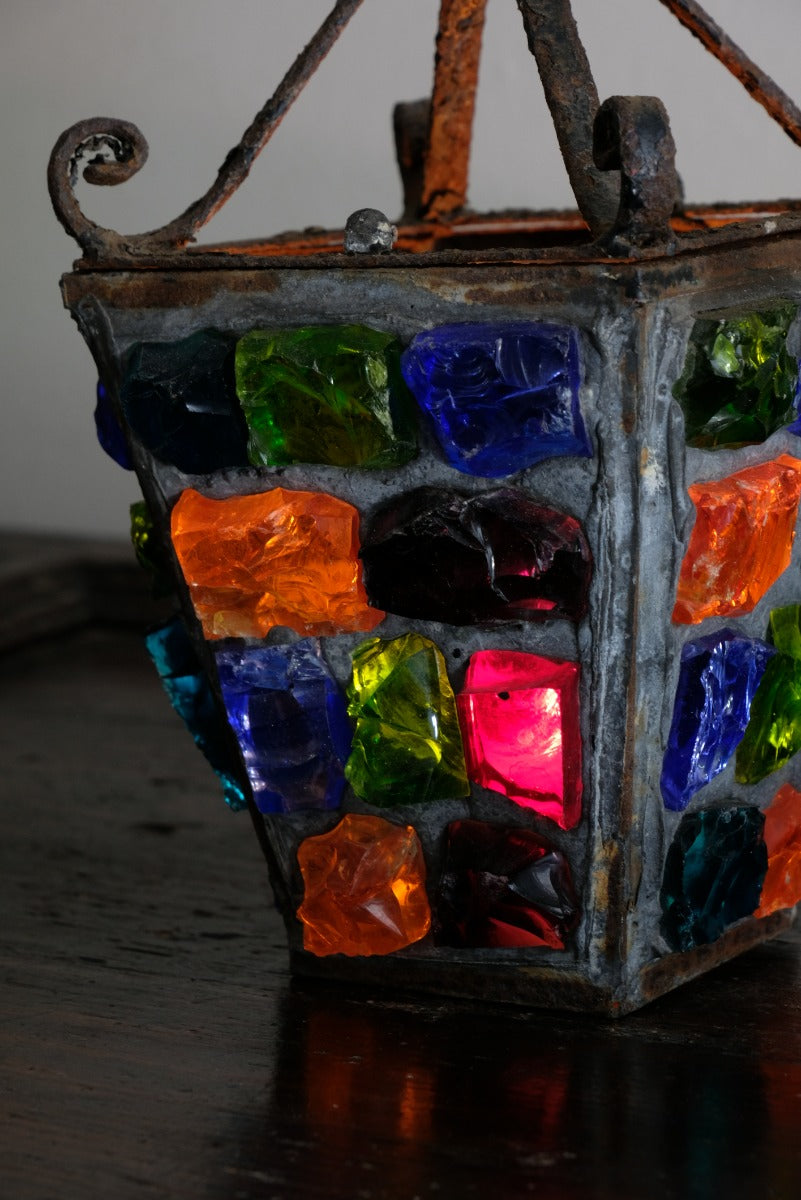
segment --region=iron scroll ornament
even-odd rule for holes
[[[516,0],[539,72],[579,209],[600,251],[617,256],[655,245],[670,253],[673,245],[668,218],[680,195],[667,116],[658,99],[643,97],[614,97],[600,105],[586,55],[580,42],[569,0]],[[69,235],[79,243],[87,262],[128,261],[179,254],[242,184],[261,150],[364,0],[336,0],[334,7],[225,160],[208,190],[179,216],[157,230],[126,236],[92,222],[82,211],[74,192],[81,173],[88,183],[109,187],[127,181],[145,164],[149,147],[139,128],[124,119],[94,118],[76,123],[59,136],[50,158],[47,181],[55,213]],[[448,219],[464,209],[480,45],[487,0],[441,0],[434,85],[431,100],[396,106],[398,154],[405,185],[407,215],[429,223]],[[796,143],[801,144],[801,112],[781,89],[733,43],[695,0],[660,0],[746,88]],[[426,128],[412,140],[403,128],[404,113]],[[404,163],[404,139],[417,143],[410,160]]]

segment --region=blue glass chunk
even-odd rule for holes
[[[231,645],[216,650],[218,676],[230,723],[238,738],[258,809],[263,812],[291,812],[306,809],[332,809],[338,807],[345,787],[344,765],[349,755],[352,736],[344,699],[314,640],[306,639],[289,646]]]
[[[109,394],[102,381],[98,380],[96,392],[96,403],[94,418],[98,441],[101,447],[118,465],[127,470],[133,470],[133,464],[127,443]]]
[[[159,674],[163,686],[174,708],[184,721],[197,744],[223,783],[225,801],[235,812],[247,807],[247,801],[243,790],[236,778],[225,722],[217,707],[211,686],[203,671],[183,622],[176,617],[146,636],[146,646]]]
[[[683,811],[695,793],[726,768],[745,732],[753,698],[769,660],[776,650],[761,640],[738,636],[730,629],[723,630],[686,643],[683,649],[671,727],[663,763],[661,789],[666,809]]]
[[[407,384],[432,421],[434,433],[449,464],[470,476],[505,477],[553,456],[591,456],[592,450],[579,405],[580,368],[576,331],[568,326],[518,322],[514,323],[445,325],[418,333],[402,356],[402,368]]]
[[[180,341],[160,343],[138,343],[129,350],[121,391],[121,404],[130,426],[155,457],[187,473],[205,474],[216,470],[248,466],[246,425],[236,396],[234,376],[235,338],[207,329]]]
[[[753,913],[759,904],[762,885],[767,869],[767,849],[763,839],[764,815],[755,807],[704,809],[683,817],[668,852],[660,897],[662,909],[662,932],[673,950],[686,950],[714,941],[732,923]]]

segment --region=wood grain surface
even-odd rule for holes
[[[446,1197],[665,1198],[759,1197],[797,1200],[801,1193],[801,942],[796,934],[760,948],[622,1021],[444,1003],[291,983],[287,970],[283,928],[271,904],[266,872],[249,820],[225,810],[215,779],[166,703],[137,633],[88,624],[55,638],[32,641],[0,658],[1,827],[0,832],[0,1057],[2,1064],[0,1195],[6,1200],[124,1200],[135,1198],[442,1200]]]

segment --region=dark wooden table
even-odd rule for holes
[[[96,608],[74,605],[55,637],[14,618],[29,639],[0,658],[2,995],[2,1140],[0,1194],[4,1200],[353,1198],[357,1200],[443,1200],[447,1197],[619,1199],[801,1198],[801,941],[797,934],[759,949],[619,1023],[560,1014],[497,1010],[293,984],[288,975],[283,936],[249,818],[226,811],[213,776],[168,708],[135,629],[101,623]],[[101,593],[110,576],[137,586],[126,562],[103,550],[87,576]],[[24,570],[36,569],[40,596],[54,589],[53,556],[40,547]],[[0,599],[25,576],[6,568]]]

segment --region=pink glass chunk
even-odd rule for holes
[[[581,816],[582,777],[578,687],[579,664],[516,651],[488,650],[475,653],[470,659],[463,691],[457,698],[469,780],[506,796],[512,801],[555,821],[563,829],[575,827]]]

